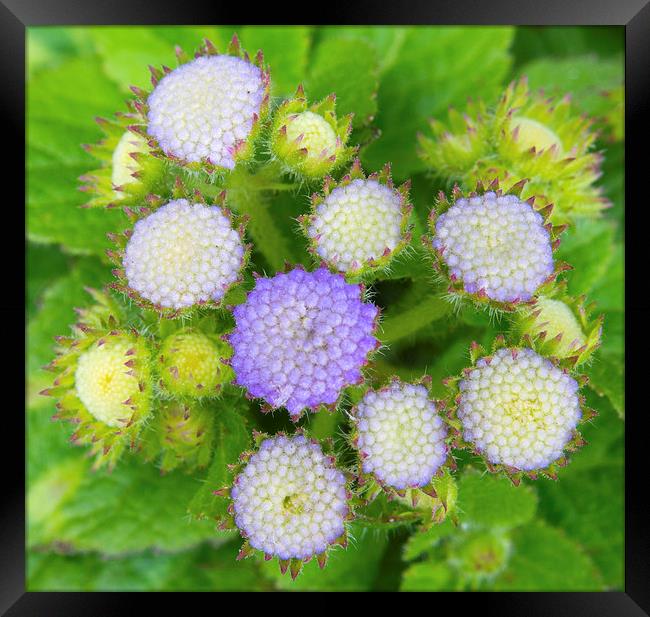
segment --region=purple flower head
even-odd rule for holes
[[[452,277],[463,281],[465,292],[474,293],[484,290],[488,297],[499,302],[528,301],[554,270],[551,236],[544,226],[543,217],[528,204],[514,195],[498,195],[494,192],[487,192],[480,196],[458,199],[452,207],[438,218],[435,227],[434,249],[440,251]]]
[[[236,326],[229,339],[234,351],[231,363],[236,375],[236,383],[248,389],[250,395],[263,399],[273,408],[286,407],[295,421],[305,408],[315,409],[322,404],[335,404],[344,386],[358,383],[362,378],[362,368],[369,353],[379,345],[374,333],[378,311],[377,306],[362,301],[360,285],[346,284],[343,275],[330,273],[325,267],[310,273],[297,268],[287,273],[280,273],[272,278],[259,278],[244,304],[237,306],[234,311]]]

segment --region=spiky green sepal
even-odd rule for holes
[[[448,422],[453,434],[453,448],[468,451],[474,455],[483,459],[486,469],[492,473],[502,474],[517,486],[524,477],[534,481],[540,477],[557,480],[559,470],[569,463],[569,457],[587,443],[581,435],[579,428],[597,416],[597,412],[586,406],[585,396],[578,393],[579,417],[569,439],[563,447],[562,455],[549,464],[533,469],[525,470],[504,464],[489,462],[486,452],[470,441],[466,439],[463,423],[458,413],[462,398],[461,382],[470,376],[477,368],[491,366],[495,355],[504,351],[516,358],[521,352],[533,351],[541,356],[539,349],[534,349],[535,341],[528,341],[532,347],[514,346],[509,343],[502,334],[494,339],[491,353],[474,341],[470,347],[469,352],[471,366],[463,369],[460,375],[448,377],[443,382],[448,392],[445,399],[448,412]],[[562,363],[553,358],[545,358],[563,375],[576,381],[576,389],[586,385],[588,381],[586,375],[572,372]]]
[[[335,272],[344,271],[347,280],[351,282],[365,281],[370,283],[377,272],[385,271],[395,257],[403,251],[410,244],[412,237],[412,226],[409,221],[413,207],[409,200],[410,179],[396,188],[393,181],[389,162],[378,172],[374,172],[366,176],[357,157],[349,170],[337,183],[330,175],[324,178],[321,193],[314,193],[311,198],[311,210],[309,214],[301,216],[298,220],[305,236],[309,241],[308,249],[314,258],[315,262],[323,264]],[[390,242],[391,246],[384,246],[378,254],[364,258],[355,258],[351,261],[344,261],[343,257],[348,250],[346,243],[355,241],[362,236],[371,243],[387,230],[383,228],[370,226],[372,222],[369,218],[361,222],[361,226],[354,224],[348,229],[341,245],[331,250],[323,248],[328,238],[329,233],[318,224],[320,214],[333,191],[348,187],[356,181],[373,181],[386,188],[394,195],[395,201],[393,205],[399,230],[398,237],[387,239],[384,245]]]
[[[55,420],[66,420],[78,426],[69,440],[78,445],[90,445],[89,456],[95,456],[94,469],[106,465],[110,471],[127,448],[134,449],[141,430],[151,412],[151,352],[148,342],[134,330],[124,328],[121,322],[122,316],[118,306],[106,293],[89,290],[97,301],[97,305],[78,311],[81,319],[72,327],[73,333],[71,337],[57,336],[56,357],[46,368],[57,373],[52,385],[40,393],[57,398]],[[114,400],[116,395],[126,392],[123,400]],[[80,370],[80,364],[86,365]]]
[[[237,560],[255,555],[263,556],[266,561],[276,558],[282,575],[289,570],[292,578],[296,578],[304,565],[315,557],[321,569],[325,566],[331,550],[338,546],[346,548],[348,543],[348,522],[354,518],[353,508],[354,504],[353,497],[349,487],[353,479],[351,474],[345,474],[336,468],[336,457],[331,453],[332,443],[327,441],[324,448],[317,440],[308,438],[302,429],[298,429],[291,435],[280,432],[272,436],[253,431],[254,449],[241,453],[238,463],[230,466],[234,478],[231,486],[215,490],[214,494],[229,500],[227,515],[219,521],[219,529],[238,529],[244,541]],[[264,459],[257,456],[271,442],[296,440],[294,449],[282,456],[282,466],[294,474],[305,474],[291,480],[296,486],[281,500],[283,513],[277,513],[279,526],[272,525],[265,537],[273,537],[279,547],[293,544],[288,535],[287,521],[304,512],[312,512],[316,502],[311,503],[310,490],[323,490],[329,482],[336,482],[331,476],[323,477],[315,483],[314,478],[309,477],[310,470],[315,471],[311,466],[308,452],[313,448],[322,453],[329,469],[339,478],[342,484],[336,484],[340,491],[345,491],[345,514],[339,514],[342,533],[327,540],[323,549],[302,557],[292,557],[269,553],[253,547],[261,539],[250,536],[243,528],[245,512],[235,513],[235,500],[241,497],[248,464],[254,456],[257,470],[252,473],[267,473],[259,468],[276,465],[274,452],[267,448]],[[310,528],[310,534],[321,534],[321,530],[315,518]],[[292,457],[298,457],[305,463],[292,465]],[[257,515],[265,510],[253,508],[248,511]],[[253,490],[263,490],[263,486],[256,488],[253,483]],[[327,509],[321,517],[329,515]],[[271,511],[274,506],[268,504]],[[274,476],[285,476],[281,473]]]
[[[153,302],[131,287],[128,280],[124,264],[127,247],[133,235],[133,227],[138,222],[148,217],[171,202],[151,193],[146,198],[146,204],[133,208],[127,207],[123,209],[133,226],[119,234],[108,233],[107,237],[113,242],[114,248],[106,251],[107,256],[116,267],[112,271],[116,279],[110,287],[130,298],[140,308],[157,313],[161,317],[167,319],[190,319],[204,308],[216,309],[228,304],[230,295],[242,284],[253,246],[245,241],[245,230],[248,217],[234,214],[225,206],[226,194],[223,190],[214,197],[208,198],[197,189],[190,189],[177,177],[171,193],[172,201],[185,200],[191,203],[209,206],[217,206],[230,222],[230,226],[237,234],[244,249],[238,270],[237,278],[228,284],[220,300],[199,300],[191,306],[178,308],[166,306]],[[169,238],[170,246],[173,246],[173,238]]]
[[[215,434],[214,420],[216,411],[209,403],[196,401],[161,401],[153,418],[142,435],[142,451],[146,460],[157,460],[162,474],[180,467],[189,472],[205,468],[211,460]]]
[[[302,85],[300,85],[293,99],[285,100],[275,112],[270,139],[271,152],[283,165],[285,171],[306,182],[310,182],[320,179],[345,165],[357,151],[357,147],[347,146],[352,127],[352,113],[338,119],[335,110],[335,93],[320,101],[309,106]]]
[[[235,139],[229,149],[236,164],[249,162],[255,155],[257,145],[269,112],[270,100],[270,71],[264,60],[263,52],[259,50],[253,58],[242,47],[235,33],[224,51],[220,52],[210,40],[206,39],[192,58],[177,45],[175,49],[177,61],[177,68],[197,58],[225,55],[241,59],[260,69],[263,88],[262,100],[259,112],[253,114],[251,127],[245,139]],[[231,169],[211,161],[207,156],[198,161],[188,161],[170,152],[165,152],[156,139],[148,133],[149,97],[153,90],[145,90],[132,85],[131,89],[136,97],[128,103],[133,120],[129,128],[147,140],[152,155],[189,171],[210,176],[224,177]],[[171,73],[172,69],[166,66],[159,69],[150,66],[151,80],[154,89],[164,77]]]
[[[568,294],[566,281],[560,281],[550,295],[538,297],[532,305],[524,307],[515,314],[511,335],[516,344],[533,348],[542,355],[552,358],[562,366],[572,370],[576,367],[592,359],[593,353],[600,347],[604,315],[592,316],[595,306],[594,302],[588,303],[585,295],[574,297]]]
[[[417,523],[423,530],[442,523],[449,517],[454,522],[458,521],[455,506],[458,492],[456,482],[448,467],[440,469],[428,484],[422,487],[415,487],[397,490],[378,480],[374,475],[359,472],[357,480],[361,488],[359,498],[364,507],[368,506],[383,494],[389,503],[399,504],[398,510],[390,509],[386,520],[378,520],[373,516],[364,517],[362,512],[360,521],[372,524],[378,523],[393,526]]]
[[[509,85],[494,109],[483,101],[469,102],[465,114],[450,108],[447,124],[431,119],[432,138],[419,135],[419,154],[434,174],[441,179],[469,188],[479,180],[486,184],[497,176],[506,182],[526,178],[530,181],[523,193],[523,198],[538,196],[556,205],[552,218],[555,224],[571,222],[577,217],[596,217],[611,204],[595,184],[600,176],[601,154],[591,151],[597,134],[589,129],[594,123],[572,110],[568,96],[558,101],[547,98],[541,93],[531,93],[524,78]]]
[[[78,179],[84,183],[79,189],[92,197],[82,207],[91,208],[102,207],[111,208],[129,206],[133,207],[143,202],[149,193],[164,194],[167,188],[167,166],[165,162],[151,155],[147,140],[139,134],[128,129],[133,119],[133,114],[117,113],[114,119],[95,118],[97,123],[105,135],[98,143],[83,145],[84,149],[99,162],[99,167],[86,173]]]
[[[556,260],[553,263],[553,270],[537,288],[532,298],[528,300],[516,299],[501,302],[490,297],[482,287],[475,292],[468,292],[462,279],[452,275],[443,251],[434,247],[436,235],[436,224],[440,216],[449,210],[457,200],[471,198],[483,195],[487,191],[495,193],[497,197],[512,195],[522,199],[522,192],[528,181],[520,180],[506,190],[501,190],[499,179],[495,177],[486,188],[481,181],[477,182],[475,190],[468,192],[462,191],[458,185],[454,185],[450,199],[444,192],[440,191],[428,219],[428,234],[424,235],[421,240],[427,252],[431,256],[437,282],[447,288],[446,299],[459,309],[466,304],[495,313],[510,313],[534,303],[535,297],[553,294],[559,277],[563,272],[573,269],[568,263]],[[554,206],[533,196],[525,200],[543,219],[543,226],[548,232],[553,254],[560,245],[560,237],[568,225],[554,225],[551,221]]]

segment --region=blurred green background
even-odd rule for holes
[[[268,590],[272,589],[385,590],[489,589],[498,590],[583,590],[623,588],[623,86],[623,28],[351,27],[221,27],[45,27],[28,29],[27,367],[28,590]],[[85,200],[76,178],[93,167],[93,161],[79,146],[101,138],[93,118],[123,110],[130,86],[148,84],[147,64],[174,66],[174,44],[193,51],[206,36],[222,47],[236,30],[247,50],[262,48],[272,69],[273,97],[289,96],[302,81],[311,100],[336,91],[338,113],[354,111],[358,119],[372,118],[382,135],[362,151],[362,161],[369,172],[390,160],[397,180],[412,177],[416,218],[423,224],[437,190],[416,155],[415,137],[431,117],[443,118],[450,103],[461,109],[469,95],[495,101],[508,81],[526,73],[532,86],[554,94],[571,93],[577,109],[597,118],[599,148],[606,155],[601,183],[614,205],[601,220],[579,223],[562,242],[561,256],[575,266],[568,284],[572,294],[586,293],[606,315],[604,344],[591,370],[587,400],[601,415],[583,431],[589,445],[576,454],[557,482],[542,480],[513,489],[507,482],[466,470],[459,479],[460,527],[446,523],[423,535],[410,528],[387,529],[355,524],[349,550],[335,552],[323,573],[310,564],[295,583],[277,573],[277,564],[252,559],[234,562],[241,541],[232,534],[216,534],[210,521],[190,521],[186,506],[202,484],[202,478],[173,473],[161,477],[154,466],[123,459],[113,474],[89,473],[83,450],[68,443],[72,428],[50,421],[54,404],[38,394],[50,377],[39,368],[51,360],[53,335],[67,334],[76,307],[88,302],[83,285],[98,287],[112,278],[105,256],[106,232],[124,227],[120,212],[77,209]],[[491,342],[496,326],[480,316],[462,315],[454,321],[418,327],[405,312],[392,321],[400,328],[382,371],[418,377],[426,370],[437,381],[465,366],[470,341]],[[391,298],[391,281],[379,289],[382,298]],[[495,575],[483,576],[493,563],[499,566]],[[407,305],[417,302],[415,295],[402,300]],[[351,140],[367,137],[360,129]]]

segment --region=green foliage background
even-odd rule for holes
[[[31,28],[28,32],[28,235],[27,262],[28,590],[268,590],[272,589],[377,590],[491,589],[496,590],[583,590],[623,588],[623,121],[622,117],[623,31],[619,28],[413,27],[285,28],[223,27]],[[47,385],[48,375],[39,369],[51,359],[53,335],[67,334],[74,307],[88,304],[83,285],[98,287],[112,278],[105,256],[106,232],[126,226],[120,212],[77,209],[85,197],[77,191],[77,177],[93,167],[93,161],[79,146],[101,137],[93,118],[122,110],[129,86],[148,84],[147,64],[174,66],[174,44],[193,51],[206,36],[222,47],[236,30],[246,49],[262,48],[272,69],[273,97],[289,96],[302,81],[311,100],[336,91],[338,113],[356,112],[353,142],[367,139],[369,119],[382,134],[361,152],[364,166],[370,172],[391,160],[397,181],[412,177],[416,238],[422,233],[436,190],[416,155],[415,138],[430,117],[443,117],[449,104],[462,108],[469,95],[494,101],[509,80],[526,73],[532,86],[553,94],[570,92],[578,109],[596,117],[601,134],[597,147],[605,152],[603,186],[614,205],[601,220],[581,223],[562,240],[561,257],[575,266],[568,283],[572,294],[586,293],[606,315],[604,343],[591,368],[587,402],[601,413],[584,432],[589,445],[576,454],[557,482],[542,479],[513,488],[507,480],[479,476],[470,461],[459,478],[459,528],[447,521],[429,532],[355,524],[349,549],[335,551],[323,573],[310,563],[295,583],[279,574],[276,563],[251,559],[235,563],[240,541],[233,533],[215,532],[212,522],[191,520],[187,510],[199,511],[211,484],[205,477],[171,473],[161,478],[156,467],[125,457],[112,474],[89,473],[84,451],[67,443],[72,428],[50,421],[54,404],[36,393]],[[472,340],[489,344],[500,326],[472,313],[455,315],[412,283],[428,276],[427,269],[415,260],[398,264],[391,279],[376,284],[376,302],[391,305],[384,318],[383,339],[391,348],[378,363],[377,378],[395,373],[405,377],[433,376],[434,384],[468,364],[467,348]],[[266,238],[254,255],[254,266],[271,273],[287,259],[308,262],[303,246],[283,208],[283,196],[265,228]],[[500,537],[508,547],[505,568],[486,582],[470,579],[462,566],[463,551],[473,537]],[[245,447],[247,438],[239,415],[226,416],[211,478],[226,474],[225,465]],[[335,433],[337,419],[321,413],[311,420],[311,429],[321,437]]]

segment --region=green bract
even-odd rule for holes
[[[479,180],[489,183],[493,178],[499,178],[503,184],[528,179],[522,194],[524,199],[536,196],[555,206],[552,217],[554,223],[559,224],[573,221],[577,218],[598,216],[610,204],[596,183],[600,175],[602,155],[594,150],[596,134],[590,130],[591,121],[573,112],[568,96],[559,100],[546,98],[542,93],[530,93],[525,78],[510,84],[495,107],[481,100],[469,103],[465,113],[451,108],[447,124],[435,119],[431,121],[432,137],[421,135],[419,141],[420,155],[432,173],[447,183],[457,182],[465,188],[470,188]]]
[[[160,385],[166,391],[177,396],[186,396],[192,398],[214,397],[219,393],[224,384],[232,380],[233,372],[224,362],[232,353],[231,348],[218,337],[187,329],[168,336],[162,342],[158,359],[158,369],[160,376]]]
[[[319,102],[308,106],[303,87],[299,86],[294,98],[286,101],[276,110],[271,131],[270,146],[272,152],[285,167],[288,172],[307,181],[315,181],[343,166],[355,152],[356,148],[346,146],[352,129],[352,113],[338,120],[335,111],[335,94],[331,95]]]
[[[588,303],[584,295],[576,298],[568,295],[566,281],[560,281],[548,296],[539,296],[531,306],[523,308],[514,315],[513,335],[521,335],[526,341],[534,341],[535,348],[540,350],[544,355],[562,360],[566,359],[574,367],[591,359],[592,355],[600,346],[604,316],[592,317],[594,303]]]
[[[211,460],[215,437],[215,419],[218,413],[218,408],[205,403],[197,402],[166,401],[160,404],[156,414],[143,435],[142,444],[144,456],[149,460],[159,459],[161,472],[166,473],[182,465],[189,472],[206,467]]]
[[[57,373],[52,386],[41,393],[58,398],[56,419],[67,420],[78,425],[70,441],[83,445],[91,445],[91,455],[96,455],[95,466],[107,465],[111,469],[127,447],[133,449],[143,425],[151,413],[152,385],[150,363],[151,349],[147,341],[135,331],[120,329],[121,314],[118,306],[104,293],[90,290],[98,305],[79,311],[80,319],[73,327],[73,336],[57,338],[57,356],[47,368]]]
[[[148,194],[163,191],[166,183],[165,162],[150,155],[151,150],[145,138],[129,129],[129,117],[125,114],[116,114],[114,121],[100,118],[95,119],[105,135],[104,139],[96,144],[84,146],[87,151],[100,162],[100,167],[84,174],[79,179],[87,184],[79,188],[91,196],[85,207],[105,207],[109,208],[130,206],[136,207],[143,202]]]

